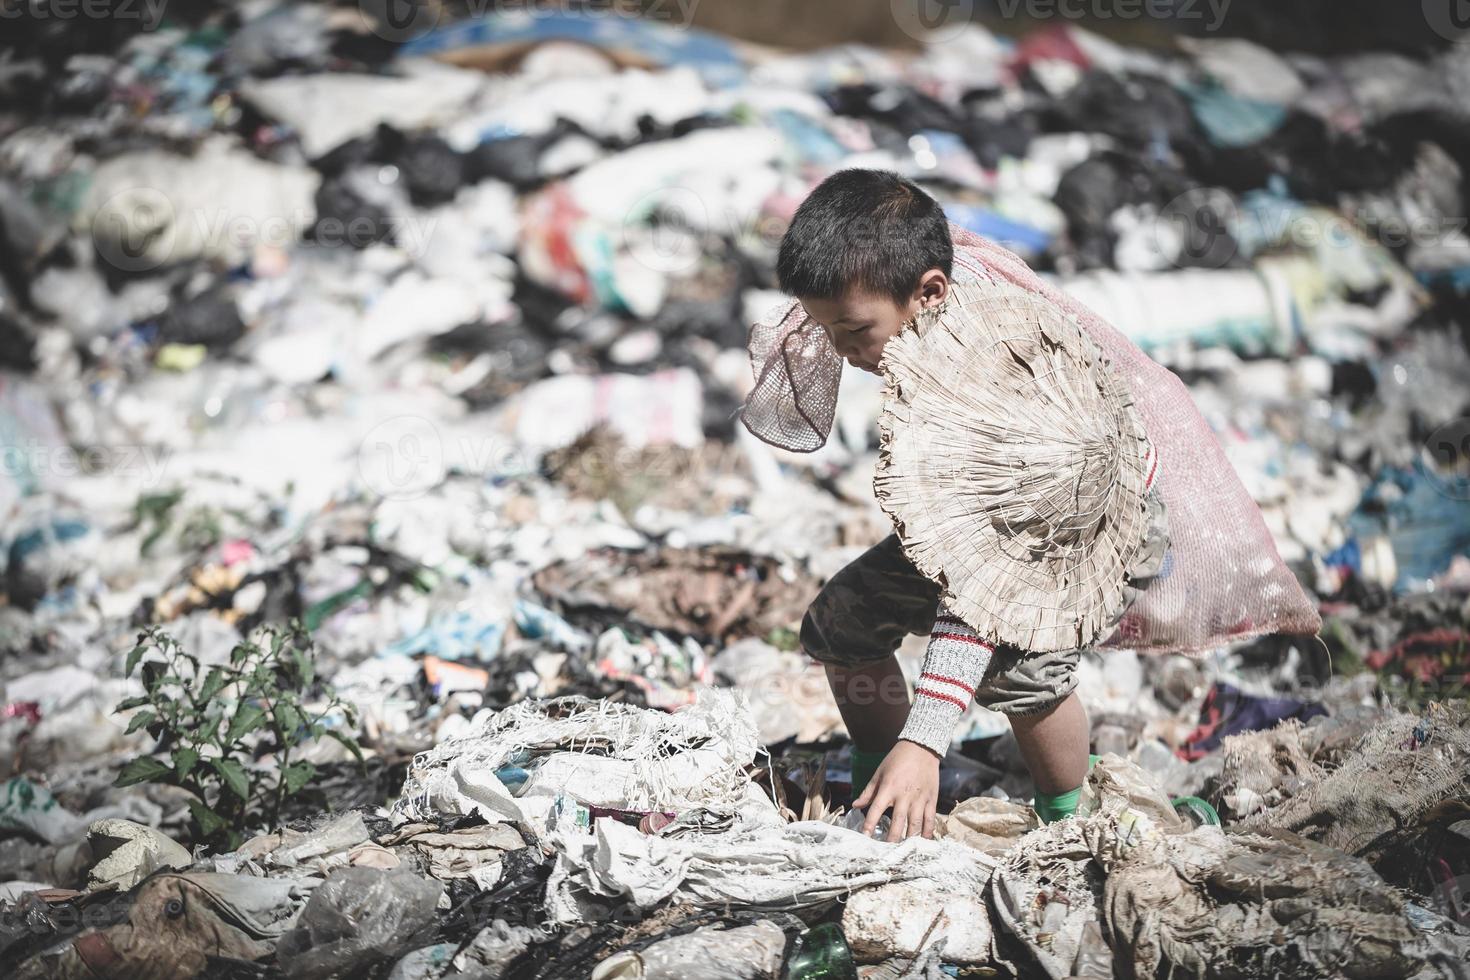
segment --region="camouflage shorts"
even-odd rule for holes
[[[805,613],[799,634],[803,651],[822,663],[851,667],[868,665],[892,655],[907,634],[927,634],[933,627],[940,589],[917,570],[906,557],[896,535],[891,534],[833,575]],[[1066,698],[1076,687],[1075,669],[1082,653],[1076,650],[1035,654],[1005,645],[998,646],[974,699],[980,704],[1009,715],[1026,715],[1047,711]],[[1156,490],[1148,496],[1150,536],[1128,579],[1122,604],[1110,620],[1115,624],[1163,567],[1168,544],[1167,515]]]

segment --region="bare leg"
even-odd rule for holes
[[[1065,793],[1082,785],[1087,775],[1090,732],[1085,710],[1075,691],[1050,711],[1028,716],[1011,716],[1010,721],[1020,751],[1029,770],[1037,793]]]
[[[886,659],[861,667],[847,667],[830,664],[825,665],[828,682],[855,748],[870,752],[886,752],[893,747],[907,719],[910,705],[907,687],[896,657],[890,654]]]

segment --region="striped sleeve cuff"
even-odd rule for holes
[[[955,727],[965,712],[990,663],[994,648],[981,639],[975,631],[941,605],[928,644],[919,681],[915,687],[915,699],[900,737],[924,746],[942,757],[948,751]]]

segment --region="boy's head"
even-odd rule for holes
[[[797,297],[806,311],[825,330],[839,354],[853,366],[876,374],[883,347],[918,310],[939,303],[947,295],[952,267],[953,247],[946,218],[939,204],[915,184],[891,172],[853,168],[836,173],[821,183],[799,207],[778,251],[777,274],[782,290]]]

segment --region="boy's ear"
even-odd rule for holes
[[[937,268],[932,268],[924,273],[921,277],[916,296],[920,308],[925,308],[936,305],[946,298],[949,287],[949,280],[945,273]]]

